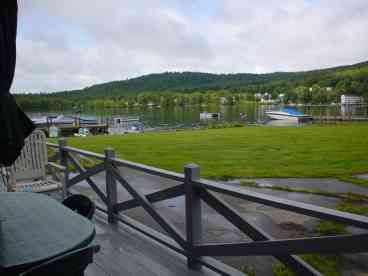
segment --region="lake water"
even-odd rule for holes
[[[231,123],[245,122],[250,123],[264,123],[268,121],[265,111],[274,110],[278,110],[283,106],[273,105],[262,105],[255,103],[249,103],[240,105],[230,106],[212,105],[214,106],[200,107],[196,106],[161,108],[154,107],[150,108],[127,108],[115,109],[93,110],[85,110],[82,114],[82,118],[97,118],[100,122],[104,122],[108,119],[119,116],[139,116],[143,122],[146,128],[169,127],[177,128],[178,127],[192,127],[209,124],[224,123],[226,122]],[[348,117],[353,116],[368,117],[368,106],[362,106],[296,106],[295,109],[307,114],[317,116],[343,116]],[[31,117],[39,117],[47,115],[57,115],[61,114],[68,115],[74,115],[73,111],[35,111],[26,113]],[[221,112],[221,119],[217,121],[213,120],[200,120],[200,112]],[[268,124],[279,125],[279,121],[268,122]],[[246,118],[242,120],[240,113],[246,114]]]

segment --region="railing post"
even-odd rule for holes
[[[67,139],[62,137],[58,140],[59,148],[59,153],[60,165],[64,166],[66,170],[64,173],[64,178],[62,181],[62,194],[63,200],[68,194],[68,190],[69,172],[68,161],[67,154],[68,154],[64,149],[67,145]]]
[[[105,150],[105,154],[106,182],[106,189],[108,205],[107,207],[108,209],[108,222],[113,224],[117,222],[117,220],[115,216],[116,212],[114,211],[114,207],[117,203],[117,183],[115,179],[111,170],[112,168],[112,163],[110,159],[114,158],[115,156],[115,152],[112,148],[108,148],[106,149]]]
[[[199,256],[195,256],[193,252],[193,247],[198,243],[202,242],[202,212],[201,201],[198,190],[193,184],[193,180],[196,180],[200,178],[200,167],[194,164],[190,164],[185,166],[184,170],[185,176],[185,184],[186,222],[186,231],[188,247],[188,258],[187,262],[189,269],[200,270],[202,266],[200,262],[198,262]]]

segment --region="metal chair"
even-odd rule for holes
[[[35,130],[25,141],[25,144],[20,155],[13,165],[7,168],[9,175],[8,191],[19,192],[49,192],[62,189],[66,185],[64,185],[66,178],[66,169],[64,167],[52,162],[48,162],[46,137],[43,131],[39,130]],[[47,167],[56,175],[56,171],[60,173],[61,171],[61,178],[58,182],[56,176],[53,179],[47,176]]]
[[[91,220],[93,217],[96,208],[94,202],[86,196],[79,194],[75,194],[65,198],[62,202],[62,204],[83,216]]]
[[[93,259],[94,253],[96,253],[100,250],[100,246],[90,246],[85,248],[79,249],[63,255],[50,260],[44,263],[32,268],[25,272],[20,274],[19,276],[83,276],[85,270],[89,264],[93,263]]]

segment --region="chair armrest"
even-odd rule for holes
[[[66,172],[66,167],[62,165],[58,164],[54,162],[48,162],[47,165],[49,167],[59,170],[59,171]]]

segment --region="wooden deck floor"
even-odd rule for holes
[[[94,223],[96,227],[96,236],[93,243],[101,245],[101,251],[95,255],[94,263],[87,268],[86,273],[87,276],[116,276],[121,275],[128,276],[132,275],[137,276],[153,275],[162,276],[169,275],[202,276],[219,275],[204,267],[200,272],[189,270],[186,264],[186,259],[181,255],[148,238],[133,230],[129,227],[119,223],[118,226],[108,224],[105,215],[97,213],[94,219]]]

